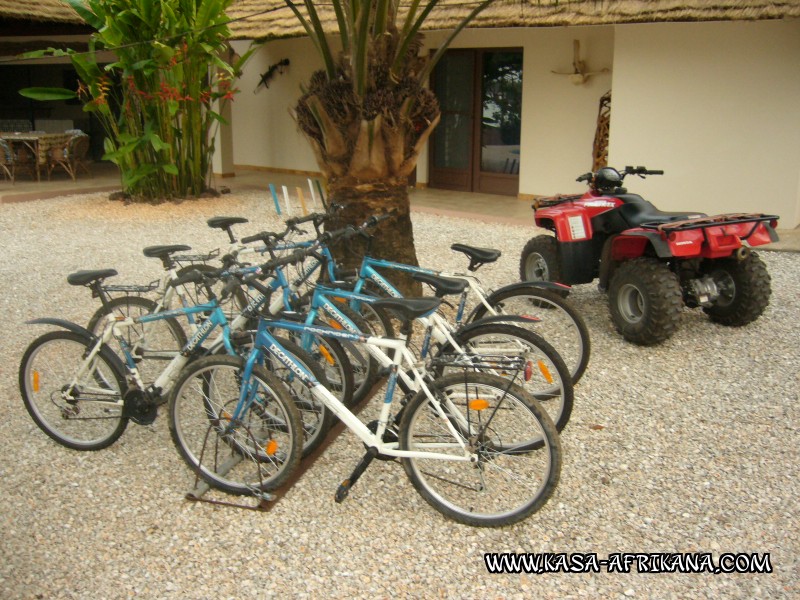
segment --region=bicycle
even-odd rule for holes
[[[202,345],[219,326],[223,330],[214,343],[223,346],[228,355],[238,356],[226,317],[210,287],[208,293],[212,302],[130,318],[107,317],[100,338],[77,324],[54,318],[36,319],[28,323],[56,325],[67,331],[48,332],[32,342],[24,354],[20,365],[19,385],[26,408],[36,424],[50,437],[64,446],[79,450],[100,450],[114,443],[126,429],[129,420],[145,425],[155,421],[158,406],[164,403],[172,383],[185,366],[207,351]],[[125,330],[159,321],[168,321],[180,316],[192,316],[207,313],[207,318],[178,354],[174,354],[162,372],[148,385],[143,381],[138,368],[138,361],[124,334]],[[302,432],[300,443],[304,453],[310,453],[323,439],[332,418],[292,384],[293,374],[281,381],[289,386],[296,401],[301,408],[302,428],[298,424],[297,432]],[[302,350],[287,342],[286,346],[318,379],[325,380],[324,376]],[[124,364],[108,345],[112,339],[117,339],[125,359]],[[184,276],[185,282],[208,276],[196,272]],[[290,256],[272,264],[279,264],[298,259]]]
[[[459,331],[440,315],[420,319],[420,323],[439,346],[437,352],[464,355],[468,353],[524,356],[529,364],[523,386],[534,398],[541,401],[560,431],[566,426],[572,410],[574,393],[568,370],[562,359],[551,345],[532,331],[518,327],[508,321],[528,322],[524,318],[516,316],[505,317],[502,322],[479,321]],[[325,314],[335,326],[357,334],[369,334],[386,337],[360,319],[348,308],[348,304],[357,302],[364,306],[371,306],[379,319],[389,321],[383,310],[374,308],[377,298],[355,292],[316,284],[310,286],[305,296],[304,315],[297,317],[308,325],[318,322],[320,314]],[[273,280],[266,286],[260,286],[263,290],[261,298],[272,295],[268,313],[276,314],[286,307],[293,308],[297,303],[296,289],[317,267],[312,265],[312,269],[304,269],[300,277],[290,284],[281,267],[276,268]],[[305,254],[323,263],[328,261],[326,249],[331,242],[348,239],[360,234],[360,230],[375,225],[382,217],[374,217],[358,229],[350,227],[322,234],[312,247],[306,246]],[[343,342],[352,349],[347,356],[355,355],[366,368],[361,390],[366,393],[378,378],[379,367],[376,357],[370,355],[368,346],[365,360],[355,344]],[[467,283],[461,280],[448,280],[427,275],[428,284],[437,284],[437,296],[463,292]],[[245,242],[263,241],[273,251],[271,244],[277,239],[282,239],[291,228],[282,234],[263,232],[241,240]],[[302,348],[308,345],[309,339],[300,339]]]
[[[492,291],[485,290],[476,276],[458,272],[447,272],[375,258],[369,255],[369,243],[358,271],[348,274],[340,272],[327,244],[323,244],[315,255],[310,255],[297,278],[292,281],[291,288],[294,292],[319,269],[328,283],[340,282],[346,279],[350,289],[380,297],[402,297],[401,293],[375,269],[385,269],[464,280],[468,284],[461,294],[454,317],[457,328],[490,317],[508,315],[540,317],[525,321],[511,320],[518,326],[534,323],[531,327],[555,347],[568,365],[573,384],[577,384],[588,366],[591,350],[590,338],[587,326],[577,310],[561,294],[570,287],[550,282],[526,282],[511,284]],[[305,233],[298,226],[309,222],[313,224],[319,241],[322,237],[321,226],[330,218],[330,213],[313,213],[306,216],[286,220],[287,230],[281,234],[262,233],[248,238],[251,242],[264,239],[257,236],[272,235],[278,241],[284,240],[288,232]],[[451,249],[465,254],[470,260],[468,271],[475,272],[483,265],[497,261],[501,254],[498,250],[470,246],[463,244],[452,244]],[[350,306],[362,315],[374,331],[382,331],[388,337],[392,336],[392,330],[384,315],[376,314],[371,305],[355,301]],[[313,241],[285,242],[275,250],[290,250],[311,245]],[[371,218],[368,222],[371,227],[393,215],[389,214]],[[467,313],[467,300],[475,298],[475,306]],[[363,226],[360,234],[365,235]]]
[[[247,394],[261,354],[266,348],[298,376],[320,402],[330,409],[369,449],[351,474],[337,489],[336,502],[341,502],[374,458],[400,458],[412,485],[433,508],[457,522],[478,526],[500,526],[518,522],[542,507],[554,491],[560,475],[561,449],[556,427],[536,402],[511,381],[472,370],[472,364],[461,374],[427,382],[413,353],[406,346],[413,319],[430,316],[439,306],[441,299],[380,300],[403,320],[399,339],[374,338],[334,329],[288,321],[260,320],[255,344],[246,362],[226,357],[208,356],[189,365],[175,385],[169,401],[169,422],[172,439],[188,466],[209,484],[234,493],[248,493],[253,483],[234,476],[215,454],[218,449],[223,449],[241,422],[237,414],[250,412],[253,401]],[[329,336],[368,345],[389,369],[389,378],[380,416],[373,431],[287,354],[270,332],[271,327]],[[406,402],[396,432],[388,428],[397,380],[420,389]],[[228,387],[221,393],[202,383],[219,369],[229,370]],[[242,391],[235,394],[230,391],[237,383]],[[208,441],[213,434],[218,440]]]

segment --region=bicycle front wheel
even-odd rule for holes
[[[570,302],[557,293],[532,286],[504,290],[488,300],[489,304],[497,314],[508,315],[530,316],[540,319],[525,326],[545,339],[557,350],[569,368],[573,385],[577,384],[587,368],[590,356],[590,338],[588,329],[583,318]],[[491,314],[485,306],[479,305],[475,310],[471,318],[472,323]],[[518,322],[513,323],[518,326],[523,325]]]
[[[562,456],[558,433],[547,415],[529,395],[503,378],[482,373],[469,372],[436,379],[429,386],[433,399],[423,391],[414,396],[406,407],[400,426],[400,449],[461,457],[468,453],[474,457],[474,462],[421,457],[402,459],[406,473],[414,487],[433,508],[455,521],[473,526],[503,526],[518,522],[541,508],[551,496],[559,480]]]
[[[280,381],[262,367],[256,367],[249,381],[243,381],[244,360],[238,357],[213,355],[198,360],[185,367],[173,388],[169,405],[169,423],[171,436],[181,456],[193,471],[211,485],[229,493],[242,495],[274,490],[284,483],[298,464],[302,453],[303,433],[297,408]],[[246,403],[240,415],[236,414],[242,384],[247,386]]]
[[[110,349],[103,347],[85,372],[70,390],[70,384],[76,376],[88,353],[92,348],[84,337],[68,331],[55,331],[43,335],[32,342],[23,355],[19,372],[19,387],[26,409],[38,427],[59,444],[73,449],[86,451],[103,449],[114,443],[127,427],[128,419],[123,416],[123,395],[126,387],[124,374]]]

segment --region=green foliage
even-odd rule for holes
[[[212,125],[222,119],[214,109],[216,103],[230,101],[234,94],[233,81],[253,49],[233,65],[224,59],[230,34],[225,11],[233,0],[67,0],[84,19],[98,31],[91,36],[89,53],[46,51],[52,55],[69,55],[81,81],[77,94],[84,102],[84,110],[96,114],[106,130],[105,157],[120,166],[125,189],[134,199],[157,199],[197,196],[206,190],[213,152]],[[65,91],[27,89],[26,94],[37,99],[54,99]],[[107,50],[113,53],[115,62],[103,65],[99,53]]]

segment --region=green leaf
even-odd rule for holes
[[[162,167],[163,171],[169,174],[174,176],[178,176],[179,175],[179,171],[176,165],[172,164],[163,164]]]
[[[76,98],[77,94],[75,91],[62,88],[31,87],[19,90],[20,95],[31,99],[43,101],[62,100],[67,100]]]

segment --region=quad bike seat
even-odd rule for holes
[[[623,205],[615,209],[630,228],[638,227],[645,223],[666,223],[674,221],[680,221],[699,217],[708,216],[703,213],[671,212],[662,211],[656,208],[653,204],[636,194],[622,194],[615,197],[623,201]]]

